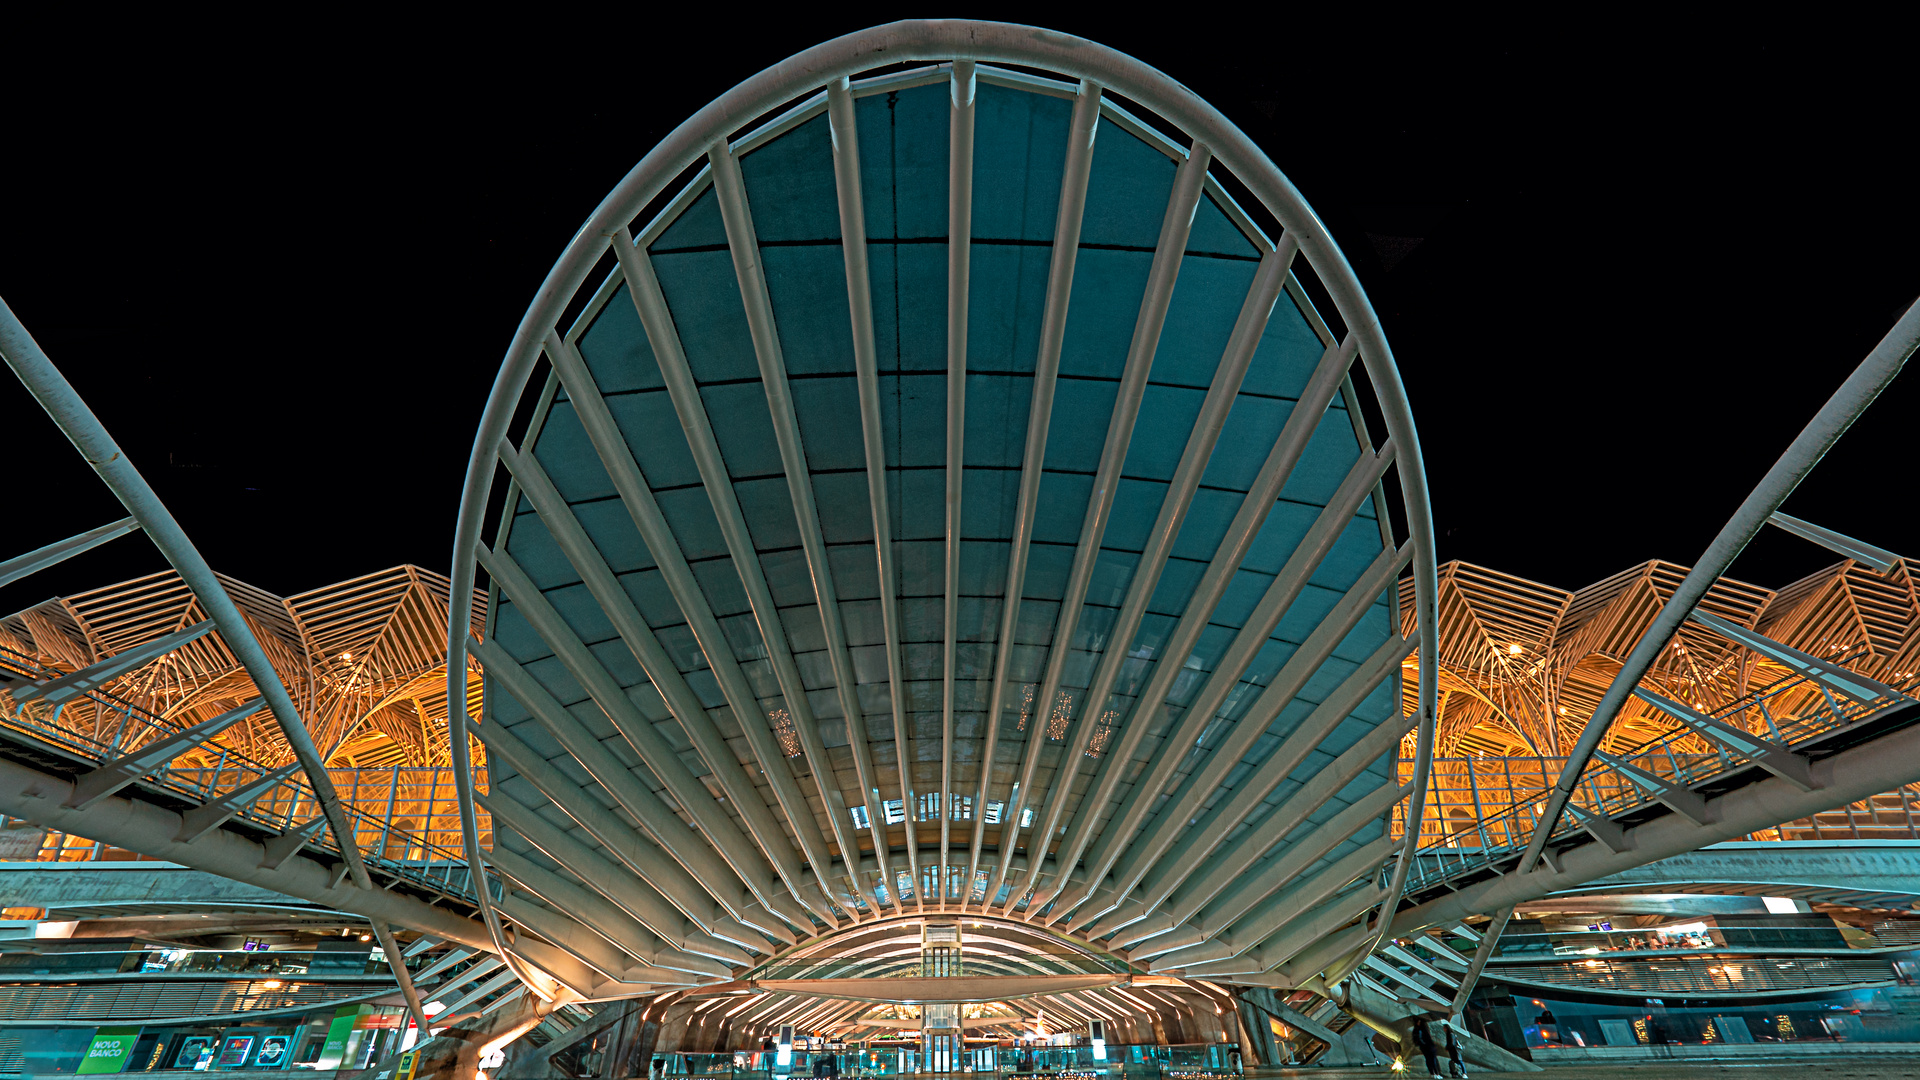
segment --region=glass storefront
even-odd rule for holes
[[[29,1075],[127,1073],[184,1070],[209,1072],[362,1068],[403,1048],[405,1036],[412,1034],[402,1008],[353,1004],[296,1017],[172,1026],[112,1025],[98,1027],[20,1028],[8,1033],[18,1041],[21,1062],[16,1071]]]
[[[1105,1046],[1105,1060],[1097,1059],[1091,1045],[1024,1045],[972,1039],[930,1059],[922,1044],[876,1044],[866,1048],[834,1052],[794,1050],[789,1067],[778,1069],[773,1051],[744,1051],[728,1054],[656,1054],[653,1063],[653,1076],[725,1076],[733,1080],[775,1080],[782,1076],[805,1078],[815,1076],[815,1067],[830,1059],[838,1077],[870,1078],[942,1072],[996,1073],[1011,1076],[1042,1074],[1067,1080],[1160,1080],[1209,1080],[1241,1073],[1239,1046],[1229,1043]]]
[[[1554,996],[1484,982],[1470,1003],[1465,1019],[1468,1029],[1510,1049],[1544,1050],[1607,1047],[1669,1047],[1811,1042],[1840,1043],[1920,1042],[1920,988],[1902,985],[1845,990],[1787,1000],[1728,1000],[1653,998],[1613,1001]]]

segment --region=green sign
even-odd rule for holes
[[[319,1058],[313,1065],[320,1070],[338,1069],[346,1054],[346,1045],[360,1011],[360,1006],[346,1006],[338,1009],[328,1031],[327,1037]]]
[[[97,1029],[95,1037],[76,1070],[80,1074],[119,1073],[124,1069],[141,1030],[139,1026],[105,1027]]]

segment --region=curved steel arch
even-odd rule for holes
[[[517,330],[483,414],[462,497],[454,547],[452,593],[459,596],[473,584],[485,513],[497,462],[505,462],[516,474],[533,459],[531,436],[524,459],[505,441],[507,427],[543,349],[562,363],[573,344],[559,335],[558,318],[580,293],[595,265],[611,251],[622,256],[631,288],[635,250],[627,232],[630,222],[705,154],[713,156],[715,180],[725,189],[730,168],[735,201],[741,200],[736,156],[747,149],[728,144],[734,133],[797,98],[816,92],[815,99],[798,107],[821,111],[846,106],[846,79],[863,71],[915,61],[954,62],[954,78],[973,78],[976,63],[1007,63],[1059,73],[1082,80],[1079,99],[1092,98],[1093,119],[1083,122],[1090,146],[1093,123],[1112,112],[1099,101],[1100,88],[1112,89],[1153,112],[1194,138],[1194,169],[1205,182],[1206,151],[1249,190],[1283,227],[1281,271],[1294,250],[1304,256],[1332,299],[1350,334],[1340,349],[1329,348],[1329,363],[1336,352],[1349,363],[1357,353],[1376,393],[1389,438],[1372,479],[1377,479],[1389,465],[1397,465],[1401,499],[1409,534],[1406,555],[1412,560],[1420,671],[1436,671],[1435,566],[1432,527],[1419,444],[1404,391],[1380,325],[1342,253],[1295,188],[1256,145],[1212,107],[1162,73],[1130,57],[1078,38],[1023,26],[959,21],[899,22],[848,35],[805,51],[742,83],[695,114],[646,155],[590,217],[549,274]],[[1104,867],[1075,896],[1063,896],[1068,878],[1094,831],[1092,819],[1102,808],[1096,805],[1048,891],[1032,898],[1028,918],[1053,904],[1055,922],[1092,899],[1119,851],[1110,852]],[[1420,819],[1432,744],[1435,684],[1423,677],[1418,694],[1416,766],[1403,792],[1406,820]],[[1337,940],[1338,951],[1318,950],[1313,960],[1335,977],[1358,962],[1385,931],[1385,921],[1376,914],[1347,929]],[[800,887],[804,867],[782,868],[775,862],[800,908],[788,907],[779,917],[807,933],[794,916],[832,923],[833,903],[801,915],[811,905]],[[450,685],[451,741],[457,776],[467,777],[468,735],[464,699],[454,702]],[[1408,868],[1414,835],[1407,838],[1388,882],[1368,910],[1389,913],[1396,903]],[[449,666],[464,662],[470,648],[468,610],[456,605],[449,625]],[[468,824],[468,860],[478,869],[486,864],[478,845],[470,783],[461,791],[461,807]],[[813,887],[823,886],[823,836],[810,843],[803,830],[795,836],[798,854],[814,865]],[[859,873],[857,851],[849,855],[844,824],[834,819],[829,804],[829,824],[848,873]],[[1104,936],[1127,922],[1102,931],[1099,920],[1119,908],[1133,882],[1126,883],[1091,919],[1079,922]],[[1004,834],[1000,868],[982,901],[983,908],[996,904],[995,890],[1013,864],[1013,847]],[[1173,874],[1155,905],[1184,884],[1197,866],[1190,862]],[[499,917],[483,892],[481,907],[497,943],[505,944]],[[1028,877],[1035,881],[1045,872],[1045,849],[1032,853]],[[983,819],[977,815],[969,871],[979,863]],[[953,818],[943,808],[941,866],[950,869],[944,833]],[[952,244],[949,256],[964,272],[967,244]],[[1077,746],[1083,746],[1096,714],[1080,718]],[[997,704],[1008,680],[1003,665],[993,675]],[[1202,972],[1212,977],[1230,977],[1235,973],[1214,962]],[[776,925],[755,927],[775,940],[792,934]],[[1049,843],[1063,801],[1051,810],[1045,826]],[[875,853],[884,872],[890,864],[890,852],[883,843]],[[917,868],[918,847],[910,841],[906,860]],[[857,245],[847,244],[850,280]],[[1022,897],[1017,890],[1005,901],[1008,913]],[[856,319],[867,297],[852,296]],[[1069,252],[1078,248],[1076,231],[1066,237]],[[1246,856],[1242,869],[1265,851],[1264,846]],[[897,642],[889,642],[890,663],[898,660]],[[622,274],[617,271],[603,290],[610,293]],[[956,327],[964,327],[964,319],[949,325],[950,347]],[[489,568],[496,580],[511,567]],[[954,666],[944,664],[945,678],[952,682]],[[760,835],[749,822],[743,837]],[[1189,916],[1208,901],[1197,899]],[[898,877],[888,875],[889,894]],[[864,792],[871,804],[878,792]],[[789,821],[796,830],[804,829],[800,821]],[[1151,859],[1140,873],[1154,869]],[[1132,918],[1122,910],[1114,918]],[[528,485],[546,482],[536,476]],[[996,721],[1002,710],[990,709]],[[553,993],[552,984],[537,987]],[[984,769],[980,791],[986,790]]]

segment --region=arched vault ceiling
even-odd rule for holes
[[[555,941],[589,925],[582,961],[618,969],[622,940],[763,954],[885,916],[987,912],[1134,949],[1156,970],[1267,972],[1326,939],[1365,951],[1369,915],[1392,893],[1390,819],[1405,796],[1393,756],[1415,719],[1400,709],[1405,637],[1397,580],[1420,553],[1387,524],[1404,484],[1425,495],[1410,428],[1370,428],[1358,410],[1379,385],[1389,418],[1405,411],[1378,328],[1341,340],[1309,299],[1310,288],[1359,296],[1312,214],[1245,196],[1272,165],[1235,173],[1178,118],[1147,113],[1145,82],[1124,102],[1093,81],[970,62],[934,64],[803,86],[759,119],[714,121],[704,157],[648,203],[616,192],[563,260],[599,259],[571,294],[544,292],[522,326],[529,367],[509,363],[487,415],[531,417],[496,445],[486,420],[464,504],[482,508],[497,470],[506,508],[489,526],[464,516],[453,581],[478,570],[490,584],[489,632],[458,638],[486,668],[486,706],[473,735],[488,749],[498,869],[515,884],[500,911]],[[903,24],[881,30],[971,42],[1067,40],[989,24]],[[611,927],[568,910],[573,896],[590,896]]]

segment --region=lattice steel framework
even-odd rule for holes
[[[327,765],[340,767],[441,766],[448,764],[445,626],[449,593],[445,576],[405,565],[284,598],[227,577],[219,579],[240,608],[296,704]],[[68,674],[202,623],[208,615],[176,572],[169,570],[72,596],[52,599],[0,619],[0,667],[42,678]],[[187,727],[261,697],[258,689],[216,628],[97,686],[98,693],[56,706],[40,700],[23,705],[36,726],[68,730],[93,743],[125,752],[137,749],[142,726],[127,727],[127,714],[108,705],[115,700],[176,727]],[[254,764],[277,767],[293,759],[271,708],[264,708],[174,759],[176,768],[218,768],[225,747]],[[479,708],[478,666],[470,663],[466,688],[471,712]],[[474,594],[472,619],[484,627],[484,594]],[[0,688],[0,711],[12,716],[16,703]]]
[[[1455,560],[1439,567],[1440,648],[1437,755],[1559,755],[1577,739],[1614,674],[1688,568],[1660,561],[1647,562],[1580,589],[1566,590]],[[1876,564],[1849,558],[1774,591],[1723,577],[1709,591],[1701,608],[1805,653],[1825,658],[1890,685],[1903,686],[1920,672],[1920,595],[1907,560],[1893,556]],[[1661,655],[1640,686],[1711,713],[1733,704],[1755,689],[1793,674],[1783,665],[1692,622]],[[1637,698],[1625,706],[1601,747],[1619,752],[1674,730],[1674,719]],[[1809,685],[1772,711],[1790,716],[1801,699],[1818,695]],[[1709,753],[1714,748],[1694,736],[1685,749]],[[1403,597],[1412,593],[1411,582],[1402,582]]]

